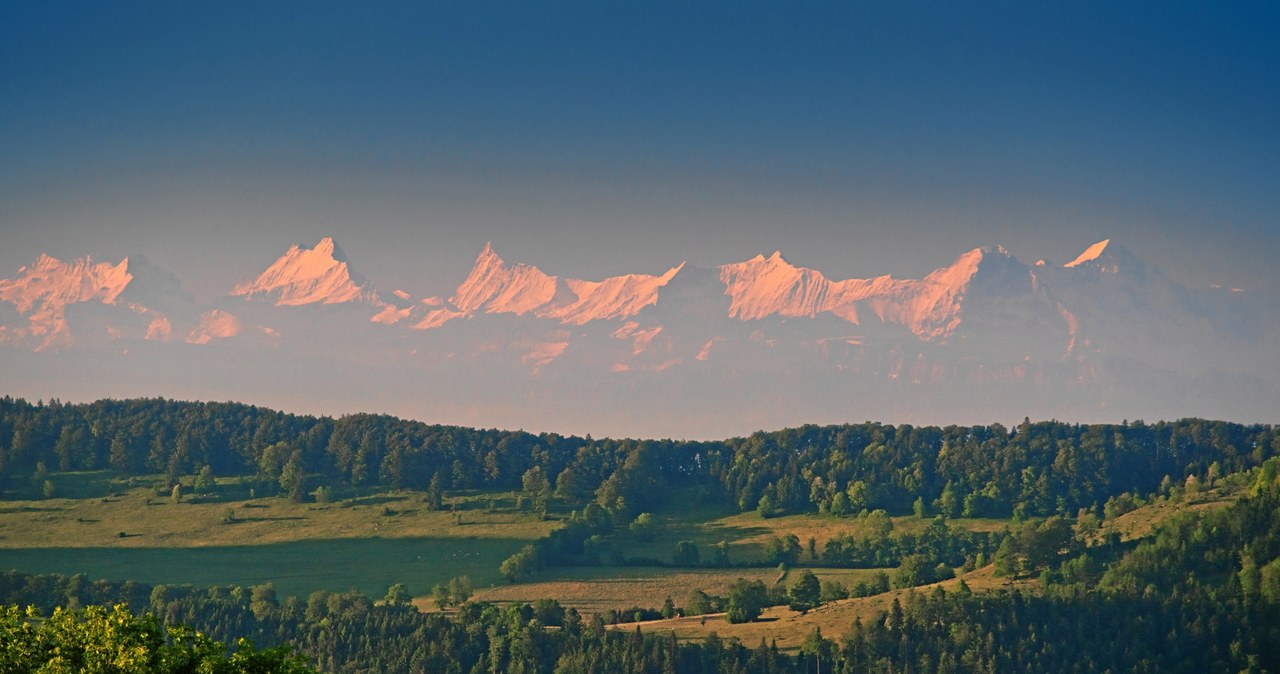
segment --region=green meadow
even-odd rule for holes
[[[377,599],[394,583],[403,583],[415,594],[425,594],[431,586],[465,574],[480,588],[500,581],[496,570],[501,561],[528,541],[492,538],[386,538],[313,540],[259,545],[154,548],[138,547],[45,547],[0,549],[0,568],[36,573],[85,574],[91,579],[136,580],[154,584],[229,585],[248,586],[272,582],[282,596],[294,595],[303,597],[316,590],[344,591],[353,588]]]
[[[680,603],[694,587],[720,593],[737,577],[778,582],[775,567],[713,569],[611,565],[547,569],[515,585],[504,583],[497,570],[502,560],[560,525],[561,512],[543,520],[519,509],[514,492],[461,492],[448,494],[441,510],[428,509],[423,493],[347,489],[325,503],[294,503],[281,496],[259,497],[241,480],[219,480],[210,493],[173,495],[156,489],[157,478],[118,478],[105,471],[51,474],[55,496],[42,499],[28,488],[9,491],[0,508],[0,568],[35,573],[86,574],[89,578],[203,586],[274,584],[280,594],[304,597],[315,590],[345,591],[353,588],[377,598],[393,583],[404,583],[415,596],[425,597],[433,585],[469,575],[480,599],[495,601],[527,601],[551,596],[587,612],[634,606],[658,606],[667,595]],[[705,557],[718,542],[726,541],[732,564],[762,564],[768,538],[795,534],[804,544],[812,537],[819,549],[832,535],[866,535],[865,518],[804,514],[766,518],[678,496],[667,501],[684,505],[654,512],[655,532],[639,538],[622,526],[605,539],[608,546],[627,557],[670,561],[678,541],[694,540]],[[1128,539],[1148,535],[1156,524],[1188,508],[1219,507],[1235,499],[1237,490],[1224,487],[1174,501],[1158,501],[1105,524]],[[821,578],[850,585],[869,578],[880,570],[825,568],[805,551],[798,566],[812,568]],[[976,531],[996,531],[1019,524],[1009,519],[955,519],[949,526]],[[929,519],[893,516],[894,531],[914,532],[928,525]],[[982,572],[969,578],[981,586],[990,584]],[[850,606],[870,605],[851,600]]]
[[[281,595],[305,596],[315,590],[343,591],[354,588],[379,598],[390,584],[403,583],[416,595],[427,594],[432,585],[466,574],[479,589],[500,581],[497,569],[503,559],[559,525],[554,519],[543,520],[517,510],[513,493],[452,493],[441,510],[428,510],[421,493],[360,491],[342,492],[330,503],[295,503],[278,496],[253,498],[248,486],[236,480],[220,480],[212,493],[180,496],[159,493],[149,480],[119,480],[104,471],[52,475],[57,495],[43,500],[21,492],[0,506],[0,568],[36,573],[85,574],[91,578],[199,585],[250,585],[273,582]]]

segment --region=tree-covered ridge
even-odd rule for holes
[[[855,620],[840,634],[811,633],[797,656],[781,653],[767,643],[745,644],[712,636],[698,643],[678,643],[670,633],[611,630],[599,616],[586,618],[549,600],[501,607],[466,600],[452,616],[418,613],[393,590],[382,603],[357,593],[317,592],[307,598],[278,598],[270,587],[199,588],[88,581],[84,578],[0,573],[0,603],[58,606],[103,603],[127,603],[136,611],[150,611],[167,623],[186,623],[229,643],[244,635],[263,645],[290,643],[325,672],[536,672],[546,674],[598,672],[760,674],[808,672],[820,658],[823,671],[840,673],[920,671],[1179,672],[1280,670],[1280,534],[1280,458],[1249,473],[1251,488],[1242,500],[1217,510],[1187,510],[1137,546],[1097,540],[1086,546],[1056,518],[1026,525],[1015,537],[1029,558],[1021,573],[1040,572],[1039,589],[972,594],[963,583],[954,591],[909,592],[872,620]],[[803,608],[813,605],[814,582],[801,574],[786,599]],[[758,583],[744,591],[769,592]]]
[[[34,404],[6,397],[0,400],[0,478],[26,480],[39,470],[114,469],[125,474],[165,474],[170,485],[184,475],[248,476],[300,499],[321,485],[369,485],[430,490],[474,488],[527,488],[531,479],[575,506],[593,499],[608,510],[633,515],[660,505],[668,486],[700,486],[744,510],[851,513],[881,508],[898,513],[920,507],[950,516],[1068,515],[1127,493],[1151,494],[1163,481],[1230,473],[1259,465],[1280,450],[1280,427],[1191,419],[1171,422],[1086,425],[1027,421],[1010,430],[1002,426],[895,426],[873,423],[833,426],[807,426],[712,442],[599,439],[434,425],[379,415],[358,414],[337,418],[293,415],[237,403],[193,403],[158,399],[104,400],[87,404]]]
[[[843,660],[845,671],[1052,671],[1265,672],[1280,669],[1280,553],[1280,462],[1273,459],[1256,472],[1251,496],[1222,510],[1186,513],[1163,526],[1153,538],[1109,561],[1114,545],[1077,550],[1044,570],[1044,594],[1000,593],[973,596],[965,592],[916,595],[875,621],[854,623],[839,649],[832,643],[830,657]]]

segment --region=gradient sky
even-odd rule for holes
[[[662,270],[684,259],[710,266],[781,248],[790,260],[836,277],[922,274],[972,247],[1000,242],[1025,261],[1067,261],[1095,240],[1110,236],[1185,284],[1280,289],[1280,3],[915,3],[591,2],[460,3],[7,2],[0,6],[0,278],[43,253],[114,260],[137,252],[176,272],[196,298],[209,299],[261,271],[290,244],[335,235],[357,268],[381,288],[448,295],[488,239],[505,258],[584,278]]]

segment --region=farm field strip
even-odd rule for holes
[[[512,585],[500,585],[477,593],[475,599],[495,602],[518,601],[530,602],[543,598],[554,598],[567,608],[572,607],[585,614],[636,607],[657,608],[669,596],[677,606],[683,605],[691,590],[700,589],[710,594],[724,594],[732,582],[739,578],[773,584],[779,575],[776,568],[744,568],[698,569],[611,566],[553,568],[539,574],[530,581]],[[849,586],[872,578],[881,569],[813,569],[820,580],[834,580]]]

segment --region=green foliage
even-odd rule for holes
[[[740,578],[731,584],[727,593],[726,618],[729,623],[741,623],[755,621],[769,602],[768,590],[760,580],[750,581]]]
[[[866,424],[795,428],[714,442],[605,440],[436,426],[365,413],[336,419],[291,415],[249,405],[158,400],[104,400],[84,405],[36,404],[4,397],[0,401],[0,463],[11,476],[45,465],[74,471],[112,467],[130,474],[165,473],[166,489],[185,473],[251,478],[276,485],[296,501],[306,497],[308,481],[341,486],[377,484],[394,489],[427,489],[435,476],[442,476],[437,488],[521,489],[537,511],[549,494],[548,478],[555,474],[557,492],[574,504],[594,492],[598,505],[627,519],[659,507],[672,486],[699,486],[746,510],[764,502],[763,514],[819,509],[840,515],[882,508],[894,513],[909,513],[919,500],[946,516],[1008,517],[1016,509],[1029,520],[1157,491],[1166,475],[1176,482],[1216,484],[1222,477],[1262,464],[1280,448],[1280,429],[1192,419],[1158,424],[1080,425],[1027,421],[1011,431],[999,425],[931,427]],[[37,491],[46,477],[32,482]]]
[[[757,511],[762,518],[769,518],[779,515],[780,511],[773,496],[767,492],[758,499]]]
[[[822,603],[833,601],[846,599],[850,596],[849,591],[845,585],[837,581],[827,580],[822,580],[820,586],[820,591],[819,598]]]
[[[412,596],[403,583],[395,583],[389,587],[384,598],[384,603],[390,606],[404,606],[410,603]]]
[[[712,598],[707,593],[700,589],[692,589],[685,602],[685,615],[701,615],[714,612],[717,608]]]
[[[433,586],[431,594],[437,606],[442,609],[465,604],[472,596],[472,583],[468,576],[453,577],[447,584],[438,584]],[[409,598],[406,593],[404,604]],[[389,592],[387,602],[391,603]]]
[[[20,611],[16,605],[0,607],[0,672],[28,672],[104,674],[133,672],[151,674],[206,672],[210,674],[305,674],[313,671],[287,647],[258,651],[246,640],[238,640],[234,651],[228,656],[225,645],[181,626],[163,627],[153,615],[134,616],[123,604],[111,608],[93,606],[77,611],[57,609],[44,620],[34,610]]]
[[[954,571],[944,563],[937,562],[928,555],[920,554],[911,554],[903,557],[895,575],[893,583],[895,587],[906,588],[929,584],[954,577]]]
[[[852,513],[848,497],[844,492],[838,492],[832,498],[829,509],[830,513],[837,516],[844,516]]]
[[[845,493],[847,500],[847,508],[850,513],[857,514],[867,511],[870,507],[869,489],[866,483],[861,480],[853,480],[849,485]]]
[[[1280,556],[1261,567],[1259,574],[1259,592],[1263,599],[1271,603],[1280,604]]]
[[[545,514],[547,510],[551,493],[550,484],[541,466],[533,466],[522,475],[521,481],[523,494],[532,506],[534,511]]]
[[[800,650],[802,655],[802,661],[814,657],[819,663],[824,662],[831,663],[835,660],[837,647],[833,641],[823,638],[820,627],[815,627],[813,631],[808,634],[802,642]],[[821,665],[819,664],[814,668],[821,669]]]
[[[459,605],[468,601],[472,595],[472,583],[469,576],[464,575],[452,578],[449,582],[448,587],[451,599],[454,604]]]
[[[541,560],[535,548],[531,544],[526,546],[502,562],[499,568],[499,573],[509,582],[516,582],[535,572],[541,568]]]
[[[434,474],[427,487],[424,494],[424,506],[427,511],[436,511],[440,510],[443,504],[443,479],[440,473],[438,472]]]
[[[36,461],[35,468],[33,475],[33,481],[38,482],[44,481],[48,476],[49,472],[44,461]]]
[[[699,565],[700,554],[696,542],[691,540],[685,540],[677,543],[675,552],[672,559],[674,566],[691,567]]]
[[[657,533],[658,529],[658,525],[653,515],[647,512],[645,513],[640,513],[630,524],[628,528],[632,536],[639,541],[647,541],[652,540]]]
[[[1015,590],[976,594],[962,581],[955,592],[906,592],[887,613],[853,623],[838,644],[813,631],[802,641],[800,656],[787,656],[764,645],[751,649],[731,639],[679,644],[668,634],[607,631],[602,620],[586,623],[551,600],[499,608],[469,601],[450,616],[422,615],[401,606],[376,606],[356,593],[316,593],[304,603],[293,598],[274,604],[265,588],[198,590],[193,588],[126,586],[0,572],[0,594],[92,603],[111,593],[131,596],[130,603],[151,606],[157,615],[190,615],[219,640],[249,634],[268,643],[293,642],[328,672],[427,671],[485,672],[674,671],[702,674],[729,672],[792,673],[811,670],[821,658],[823,672],[888,671],[1279,671],[1280,655],[1273,647],[1280,618],[1280,496],[1269,489],[1218,511],[1192,511],[1166,523],[1153,538],[1132,548],[1100,543],[1086,550],[1062,541],[1062,521],[1026,525],[1004,539],[1032,551],[1017,553],[1048,560],[1045,590],[1030,594]],[[758,618],[761,608],[777,600],[761,582],[737,581],[727,601],[731,621]],[[674,610],[674,603],[663,602],[663,610],[632,607],[605,617],[617,619],[651,618]],[[693,591],[686,602],[687,614],[718,609],[716,599]],[[859,583],[853,594],[864,596],[888,589],[889,579],[880,573],[874,581]],[[945,520],[935,519],[919,539],[935,539],[948,530]],[[1111,566],[1095,590],[1090,583],[1104,563]],[[820,597],[839,594],[823,586]],[[0,651],[12,640],[0,637]],[[916,570],[929,570],[922,559]]]
[[[1003,539],[994,557],[994,574],[998,577],[1008,577],[1015,578],[1025,572],[1023,551],[1019,539],[1011,535]]]
[[[962,502],[957,494],[952,482],[948,481],[944,487],[939,497],[935,502],[935,506],[942,515],[951,518],[957,517],[960,513]]]
[[[216,486],[216,481],[211,466],[205,464],[197,474],[194,480],[193,489],[194,493],[201,494],[205,494],[212,493]]]
[[[785,564],[789,566],[794,565],[799,559],[802,552],[802,548],[798,537],[794,534],[771,537],[766,545],[766,558],[770,564]]]
[[[252,587],[250,595],[250,607],[256,619],[262,620],[267,618],[280,607],[274,584],[268,583]]]
[[[658,504],[663,480],[660,468],[657,443],[645,441],[632,445],[623,441],[622,445],[626,449],[618,467],[601,482],[595,493],[597,503],[610,512],[622,517],[629,517],[633,514]],[[579,451],[573,465],[585,472],[591,467],[589,462],[605,458],[586,451]],[[616,455],[612,461],[618,462]]]
[[[709,561],[710,566],[721,568],[727,568],[731,564],[728,551],[728,542],[723,540],[712,548],[712,555]]]
[[[787,592],[788,604],[791,609],[804,612],[821,605],[822,586],[819,580],[810,570],[804,570],[799,577],[790,587]]]
[[[573,503],[581,502],[589,497],[593,488],[588,476],[571,465],[564,468],[556,478],[555,495],[564,500]]]
[[[437,476],[455,488],[521,489],[535,467],[580,498],[595,493],[594,510],[509,558],[514,578],[582,554],[584,542],[606,530],[611,515],[621,523],[661,505],[673,487],[696,487],[729,503],[792,512],[816,507],[853,514],[869,509],[865,538],[834,536],[821,555],[833,565],[870,565],[889,560],[917,579],[963,558],[989,555],[1012,576],[1042,572],[1046,597],[1013,594],[908,598],[882,621],[852,631],[839,656],[845,671],[930,670],[1232,671],[1280,669],[1263,644],[1274,643],[1280,566],[1274,526],[1277,432],[1276,428],[1194,420],[1167,423],[1080,426],[1054,423],[939,428],[869,424],[789,429],[717,442],[617,441],[439,427],[366,414],[334,419],[289,416],[248,406],[147,401],[103,401],[89,405],[36,404],[0,399],[0,462],[10,475],[25,475],[40,462],[72,469],[111,467],[126,471],[189,475],[208,465],[218,476],[253,476],[300,499],[304,483],[424,488]],[[255,635],[298,635],[328,670],[343,671],[357,638],[394,650],[392,635],[417,633],[415,656],[396,650],[396,671],[577,671],[569,665],[588,663],[598,671],[703,671],[691,661],[722,671],[788,671],[786,656],[753,653],[720,642],[713,658],[697,644],[679,645],[668,659],[665,640],[585,637],[590,627],[553,633],[530,628],[534,608],[494,609],[468,603],[457,612],[457,623],[436,616],[432,623],[346,595],[290,604],[299,621],[318,615],[325,629],[303,629],[283,606],[258,605],[242,626],[265,616]],[[1180,520],[1133,548],[1105,542],[1083,551],[1060,514],[1102,510],[1110,519],[1142,504],[1146,495],[1204,489],[1259,465],[1253,479],[1256,502]],[[1030,523],[1005,536],[952,531],[945,519],[960,515],[1006,518],[1016,512]],[[885,511],[902,514],[928,505],[944,516],[921,531],[895,532]],[[177,615],[204,614],[207,598],[168,599],[162,591],[160,604]],[[249,615],[244,594],[217,606],[228,615]],[[887,575],[851,588],[859,596],[888,589]],[[717,564],[728,564],[722,548],[707,555]],[[745,619],[747,602],[738,601],[733,615]],[[1117,633],[1135,635],[1116,646]],[[791,546],[779,538],[781,557]],[[539,484],[525,498],[533,504]]]
[[[995,575],[1016,578],[1055,566],[1062,557],[1072,555],[1083,546],[1071,524],[1063,518],[1054,516],[1037,525],[1028,524],[1003,540],[995,555]],[[1073,569],[1072,573],[1091,573],[1088,569]]]

